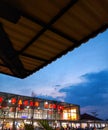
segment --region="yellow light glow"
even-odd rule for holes
[[[70,120],[77,120],[77,112],[75,108],[73,109],[64,109],[63,112],[63,119]]]
[[[63,114],[63,119],[68,119],[68,114],[66,113]]]

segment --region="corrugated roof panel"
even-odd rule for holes
[[[38,40],[31,45],[33,46],[30,46],[26,49],[24,53],[25,53],[36,56],[44,57],[46,59],[54,58],[54,57],[64,50],[70,46],[74,45],[69,41],[61,37],[56,34],[53,33],[49,31],[46,31],[44,35],[39,38],[39,42]],[[40,43],[40,42],[42,39],[43,43]],[[46,44],[43,46],[42,45],[42,44]],[[47,46],[47,50],[46,47],[43,47],[46,46]],[[56,51],[51,51],[54,50]]]
[[[20,56],[21,61],[24,63],[24,62],[31,63],[33,66],[43,64],[45,62],[43,61],[42,61],[28,57],[24,56]]]
[[[9,75],[13,75],[13,73],[9,70],[10,69],[4,66],[0,66],[0,73],[8,74]]]
[[[22,17],[17,24],[14,24],[3,19],[0,19],[1,23],[2,22],[4,29],[8,35],[10,39],[11,40],[13,45],[16,50],[19,50],[27,44],[38,32],[41,28],[42,27],[37,24],[29,20]]]
[[[92,9],[91,8],[92,5],[89,5],[89,7],[86,6],[86,2],[87,4],[88,6],[88,1],[84,2],[86,1],[81,0],[83,1],[77,1],[79,2],[72,7],[74,8],[72,8],[65,14],[56,22],[55,23],[53,26],[63,32],[71,36],[75,39],[79,40],[83,39],[83,37],[88,35],[101,26],[103,20],[104,22],[105,20],[106,19],[102,20],[101,19],[103,18],[104,14],[103,15],[103,16],[100,15],[100,13],[101,12],[95,11],[98,12],[98,16],[96,13],[96,15],[94,14],[95,8],[94,10]],[[98,7],[100,9],[98,6],[98,2],[97,5],[97,9],[98,11]],[[101,10],[103,10],[102,8]],[[92,2],[93,4],[93,1]]]
[[[13,36],[11,36],[11,40],[15,49],[18,51],[22,50],[20,49],[23,48],[26,44],[27,43],[22,40],[24,39],[19,39]]]
[[[108,1],[107,0],[101,1],[102,0],[97,0],[93,1],[89,0],[86,1],[82,0],[83,4],[83,6],[84,4],[87,9],[87,11],[92,11],[92,13],[101,23],[106,22],[103,20],[107,19],[108,21],[108,18],[106,17],[108,10],[108,5],[107,7]]]
[[[42,27],[35,23],[30,20],[27,19],[23,17],[21,17],[17,23],[18,24],[15,24],[4,19],[0,18],[0,22],[3,24],[4,28],[8,29],[6,30],[11,30],[18,33],[25,34],[27,36],[31,36],[35,34],[37,33],[35,32],[38,32]]]
[[[45,42],[46,45],[50,47],[50,45],[52,49],[53,48],[59,50],[59,49],[62,50],[66,47],[68,46],[72,46],[73,44],[73,43],[58,35],[57,34],[50,31],[47,31],[43,34],[45,35],[43,35],[38,39],[41,40],[44,42]]]
[[[44,51],[38,48],[37,46],[33,45],[28,48],[27,49],[24,53],[26,53],[30,55],[37,56],[35,57],[40,57],[45,59],[50,60],[50,59],[53,55],[53,54],[47,51]]]
[[[63,50],[62,48],[57,48],[57,46],[52,46],[55,44],[52,44],[48,42],[47,43],[44,39],[44,41],[40,39],[36,42],[37,44],[36,45],[38,49],[42,49],[41,50],[49,52],[53,54],[56,54]]]
[[[34,70],[36,68],[44,63],[44,62],[34,59],[28,57],[20,56],[20,58],[25,68],[26,69],[30,71]]]
[[[55,54],[57,53],[56,49],[53,49],[49,46],[44,45],[46,44],[41,44],[41,42],[37,41],[35,45],[35,48],[39,50],[42,50],[44,52]]]
[[[108,28],[108,19],[107,15],[108,9],[108,0],[93,0],[95,1],[89,0],[41,0],[43,1],[37,0],[27,0],[25,3],[25,0],[0,0],[0,4],[4,6],[1,12],[0,17],[1,15],[0,22],[1,22],[0,27],[1,28],[0,33],[0,42],[2,43],[0,47],[0,57],[4,62],[0,61],[0,69],[3,71],[0,73],[5,73],[10,75],[14,72],[13,76],[20,77],[18,78],[23,78],[29,75],[45,66],[60,57],[65,54],[69,51],[72,50],[96,35],[101,32]],[[8,7],[8,11],[4,10]],[[15,10],[15,13],[11,12]]]
[[[27,0],[25,3],[25,0],[15,0],[17,1],[12,0],[8,2],[10,2],[11,3],[15,6],[19,8],[20,8],[20,10],[26,13],[31,16],[36,17],[46,22],[49,22],[62,8],[71,0],[64,0],[60,1],[62,0],[59,1],[55,0],[57,1],[49,0],[40,0],[42,1],[38,0],[34,1],[35,0]]]
[[[57,53],[58,51],[61,51],[64,50],[61,48],[61,45],[58,45],[58,43],[57,42],[52,42],[52,41],[50,41],[50,39],[49,40],[47,40],[47,38],[46,37],[44,37],[40,39],[37,42],[41,48],[42,47],[42,48],[46,48],[46,51],[47,49],[53,52],[52,53],[54,52],[54,53]],[[54,45],[53,43],[55,43]],[[44,38],[44,40],[43,39]],[[48,41],[49,41],[49,42]],[[57,46],[56,45],[57,45]],[[58,47],[57,47],[58,46]],[[53,49],[52,49],[53,48]]]

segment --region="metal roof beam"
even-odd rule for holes
[[[44,28],[45,28],[61,36],[62,37],[63,37],[68,40],[72,42],[76,42],[78,41],[68,35],[55,28],[56,27],[49,26],[44,22],[41,20],[40,20],[37,18],[36,17],[34,18],[28,15],[29,14],[22,13],[22,16],[38,24]],[[48,26],[48,27],[47,28],[47,26]]]
[[[2,24],[0,24],[0,44],[1,42],[0,49],[0,57],[6,66],[10,67],[9,68],[12,72],[12,73],[18,77],[23,78],[25,77],[27,73],[26,70],[25,70],[23,65],[17,54],[17,53],[12,44],[8,36],[3,28]]]
[[[26,49],[38,39],[44,32],[50,28],[51,28],[51,25],[55,23],[58,19],[70,9],[78,0],[71,0],[65,7],[61,9],[59,13],[54,17],[53,18],[47,25],[46,23],[46,25],[43,29],[39,31],[37,35],[34,37],[33,38],[30,42],[29,42],[21,49],[20,53],[21,53]],[[60,33],[57,31],[56,31],[56,32]],[[60,34],[63,35],[63,33]],[[42,24],[42,23],[41,22],[41,24]]]

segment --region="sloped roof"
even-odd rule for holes
[[[82,120],[93,120],[97,121],[101,121],[103,120],[99,118],[86,113],[85,113],[81,115],[80,118]]]
[[[96,35],[101,32],[108,28],[108,0],[8,0],[1,0],[0,3],[0,73],[10,75],[15,77],[24,78],[39,70],[50,63],[68,52],[72,50]]]

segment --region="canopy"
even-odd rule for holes
[[[24,78],[39,70],[53,61],[70,51],[71,51],[99,33],[103,31],[108,28],[108,0],[8,0],[0,0],[0,73],[9,75],[20,78]]]

